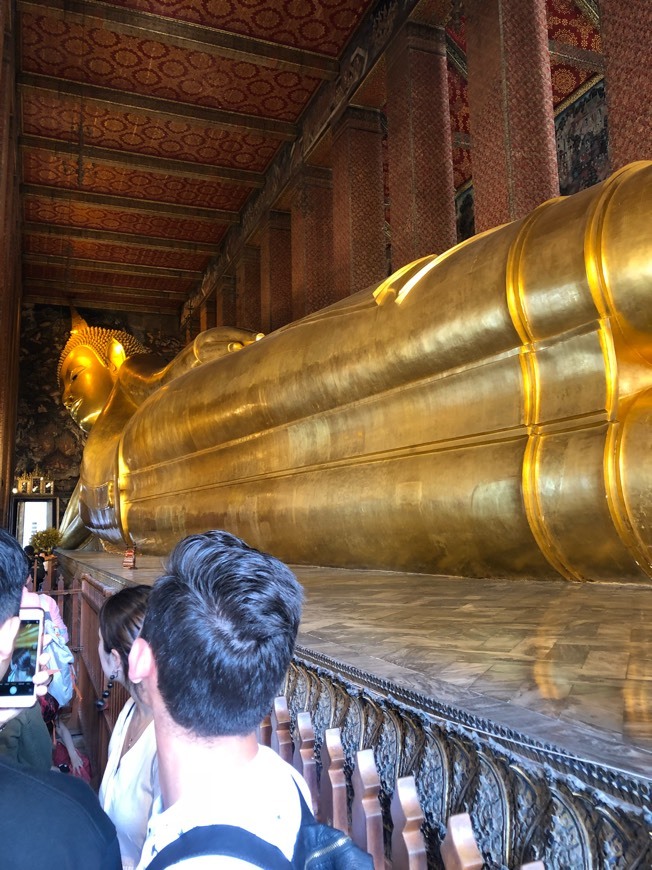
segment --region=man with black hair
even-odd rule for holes
[[[305,781],[271,749],[257,745],[256,728],[271,708],[289,666],[300,621],[303,590],[289,568],[275,558],[254,549],[227,532],[211,531],[184,539],[173,549],[164,575],[154,584],[140,637],[135,640],[129,658],[131,682],[140,684],[154,715],[158,751],[161,797],[152,814],[139,868],[145,868],[159,852],[189,830],[201,825],[224,824],[243,828],[277,847],[289,860],[292,856],[301,819],[300,789],[309,806],[311,798]],[[246,861],[216,856],[187,858],[177,865],[194,869],[250,866]]]
[[[58,772],[41,773],[17,767],[0,758],[0,830],[2,866],[16,870],[28,870],[45,865],[65,870],[121,870],[120,854],[114,826],[101,809],[97,798],[86,784],[80,780]],[[23,587],[28,569],[27,557],[16,540],[5,531],[0,529],[0,679],[4,676],[9,668],[19,623],[19,612]],[[0,708],[0,730],[20,712],[16,709]]]
[[[32,545],[28,545],[24,547],[24,551],[27,557],[29,565],[29,573],[34,581],[34,591],[38,593],[45,577],[45,565],[44,560],[40,553],[37,553]],[[36,566],[36,572],[33,570]]]

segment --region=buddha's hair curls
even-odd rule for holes
[[[122,344],[127,358],[137,354],[150,352],[133,335],[121,330],[86,325],[78,330],[73,330],[60,356],[57,371],[57,375],[59,386],[61,385],[61,370],[65,360],[74,348],[83,345],[88,346],[95,350],[105,364],[109,364],[109,348],[111,340],[115,339]]]

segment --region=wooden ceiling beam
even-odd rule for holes
[[[106,311],[109,306],[106,300],[102,301],[96,294],[74,294],[52,293],[45,291],[34,290],[23,293],[22,304],[58,305],[65,307],[73,306]],[[152,314],[165,314],[178,316],[181,302],[161,300],[157,296],[153,299],[134,302],[127,297],[111,297],[110,308],[114,310],[131,311]]]
[[[72,260],[68,257],[59,255],[37,254],[24,253],[22,258],[24,263],[42,266],[49,266],[53,265],[82,270],[145,276],[159,278],[186,279],[196,281],[203,275],[200,271],[181,269],[173,269],[169,268],[99,260],[78,258]]]
[[[463,77],[464,79],[468,79],[468,69],[466,56],[464,52],[451,37],[447,32],[446,35],[446,46],[447,58]]]
[[[579,9],[580,11],[584,13],[595,27],[599,29],[600,23],[600,11],[599,9],[598,0],[574,0],[575,4]]]
[[[86,145],[81,148],[76,144],[46,137],[24,135],[19,138],[19,145],[26,149],[35,149],[78,157],[81,153],[83,161],[98,162],[123,168],[136,169],[177,177],[198,179],[259,189],[264,185],[264,174],[252,171],[152,156]]]
[[[90,102],[105,104],[111,107],[141,112],[152,116],[172,117],[209,125],[217,128],[233,130],[242,133],[254,133],[271,138],[289,142],[295,140],[297,133],[297,125],[289,122],[233,112],[198,105],[151,97],[131,92],[126,92],[34,73],[20,73],[17,77],[19,88],[45,91]]]
[[[605,66],[604,57],[601,53],[592,50],[588,50],[558,42],[553,40],[549,40],[549,49],[551,60],[590,70],[597,73],[603,74]]]
[[[340,61],[340,74],[334,82],[322,82],[303,112],[293,145],[286,144],[279,148],[266,174],[267,182],[261,192],[254,192],[243,209],[240,224],[228,230],[220,247],[220,252],[209,265],[205,272],[199,289],[190,295],[181,315],[181,327],[185,325],[206,298],[215,292],[224,273],[232,269],[235,259],[266,213],[276,207],[279,198],[315,148],[349,104],[352,97],[419,4],[421,0],[394,0],[385,4],[372,4],[343,50]]]
[[[48,223],[26,222],[23,225],[23,232],[30,235],[57,237],[81,241],[92,241],[118,244],[130,247],[177,251],[187,253],[196,253],[210,255],[215,253],[216,246],[208,243],[197,242],[107,231],[58,225]]]
[[[238,212],[215,209],[211,209],[116,196],[42,185],[22,184],[20,188],[21,192],[24,196],[31,196],[60,201],[73,202],[85,205],[95,205],[123,210],[136,211],[143,214],[205,220],[232,225],[239,223],[239,216]]]
[[[337,60],[329,56],[306,50],[205,26],[91,0],[48,0],[48,9],[64,10],[67,18],[82,23],[95,19],[107,23],[112,31],[139,38],[157,39],[164,43],[188,50],[197,50],[239,62],[245,62],[274,69],[285,70],[325,80],[334,80],[339,75],[339,64]],[[39,13],[43,11],[43,0],[19,0],[19,9]]]
[[[70,281],[63,282],[57,279],[33,278],[25,278],[23,290],[29,292],[41,288],[43,292],[52,290],[58,292],[65,288],[66,294],[70,292],[94,294],[100,296],[111,296],[115,295],[124,297],[150,299],[154,297],[170,301],[176,304],[182,303],[185,298],[184,292],[163,291],[146,288],[140,288]]]

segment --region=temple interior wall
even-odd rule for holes
[[[430,19],[427,26],[410,24],[383,61],[386,76],[381,88],[362,87],[348,97],[348,108],[275,202],[249,231],[229,270],[218,276],[203,299],[181,313],[181,325],[157,316],[81,310],[90,323],[132,330],[149,345],[170,354],[205,327],[225,324],[269,331],[373,283],[413,258],[438,252],[453,235],[462,241],[480,228],[517,217],[553,193],[570,194],[597,183],[628,161],[650,157],[650,130],[639,120],[650,75],[624,24],[645,27],[641,4],[621,1],[604,4],[603,72],[582,73],[571,99],[553,107],[547,45],[539,46],[521,8],[521,24],[501,32],[494,4],[469,3],[467,29],[469,52],[485,33],[491,32],[467,70],[443,58],[443,28]],[[6,376],[0,385],[2,498],[5,519],[13,475],[37,466],[50,472],[64,501],[72,491],[84,442],[58,402],[56,363],[68,329],[66,309],[37,305],[20,306],[19,232],[20,213],[15,185],[16,134],[14,116],[12,5],[2,2],[4,39],[0,109],[2,265],[0,269],[0,351]],[[538,181],[527,162],[506,159],[543,126],[549,131],[540,135],[553,154],[544,179]],[[465,88],[469,93],[468,115],[455,115],[456,102]],[[431,176],[452,175],[452,183],[430,184]],[[502,99],[493,73],[506,75]],[[412,231],[406,224],[409,213],[419,215]],[[545,5],[539,1],[532,5],[540,19]],[[523,81],[517,64],[531,66]],[[509,48],[511,67],[501,69]],[[538,164],[536,148],[527,159]],[[635,66],[636,77],[625,74]]]
[[[235,297],[240,308],[235,311],[231,299],[235,287],[228,283],[201,306],[188,332],[182,332],[176,319],[163,315],[138,315],[132,312],[80,311],[94,325],[126,330],[167,359],[171,359],[187,339],[206,327],[231,324],[235,316],[237,325],[264,331],[279,327],[332,301],[328,281],[308,275],[321,285],[307,292],[308,307],[304,291],[292,294],[285,282],[299,284],[302,276],[314,266],[315,258],[324,270],[334,257],[318,255],[325,226],[319,212],[311,219],[311,210],[323,208],[324,184],[304,190],[300,213],[275,213],[276,221],[293,227],[291,254],[287,228],[281,231],[270,250],[269,223],[261,230],[260,257],[256,256],[259,248],[254,246],[239,260]],[[21,311],[21,318],[14,474],[20,474],[38,467],[51,473],[64,508],[76,482],[85,437],[61,405],[56,373],[60,351],[66,342],[70,327],[70,311],[59,306],[25,305]],[[562,194],[572,194],[605,179],[610,173],[604,82],[598,82],[558,113],[555,122],[560,186]],[[458,242],[474,234],[474,194],[472,182],[460,186],[453,196]],[[260,287],[254,287],[255,296],[252,300],[252,263],[260,275]],[[306,206],[305,198],[316,193],[318,205]],[[279,260],[285,265],[284,275],[278,275]],[[247,284],[245,264],[250,276]],[[278,297],[273,288],[280,286]]]

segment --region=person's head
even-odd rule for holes
[[[5,673],[12,655],[14,642],[19,625],[19,613],[23,588],[29,569],[29,564],[25,553],[14,537],[4,530],[0,529],[0,678]]]
[[[88,432],[104,407],[114,386],[120,366],[131,355],[148,352],[134,336],[121,330],[90,326],[73,311],[73,329],[59,359],[58,376],[64,405],[75,421],[84,431]]]
[[[23,548],[25,553],[29,559],[33,559],[35,555],[35,550],[33,546],[31,545],[27,545]]]
[[[0,626],[8,619],[18,615],[20,607],[22,592],[26,577],[29,572],[29,564],[25,553],[14,537],[4,530],[0,529]]]
[[[153,659],[157,689],[171,719],[185,730],[204,738],[250,734],[269,711],[290,663],[301,616],[302,588],[289,568],[277,559],[250,547],[240,539],[224,531],[211,531],[185,538],[171,552],[164,575],[157,580],[152,590],[136,656],[131,661],[133,673],[144,644]]]
[[[31,653],[29,649],[23,647],[21,648],[14,649],[11,660],[11,666],[18,671],[24,671],[29,669],[31,664]]]
[[[138,637],[143,623],[151,587],[143,585],[139,585],[122,589],[104,601],[99,613],[99,634],[98,653],[105,676],[114,676],[129,688],[128,675],[128,657],[135,639]]]

